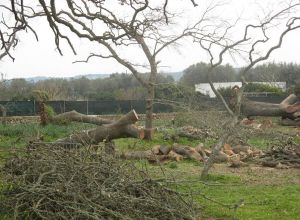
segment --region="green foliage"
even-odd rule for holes
[[[234,93],[232,89],[232,87],[228,87],[224,88],[226,87],[222,87],[217,90],[221,93],[221,95],[224,97],[231,97],[235,94]]]
[[[45,105],[45,111],[47,115],[47,117],[51,118],[52,117],[56,115],[56,114],[54,110],[51,106],[47,105]]]
[[[295,86],[291,86],[288,90],[287,93],[289,94],[293,93],[298,96],[300,95],[300,85],[293,85]]]
[[[180,80],[181,83],[185,85],[194,87],[195,84],[202,83],[207,83],[208,81],[207,75],[208,75],[209,68],[209,64],[208,64],[201,62],[190,66],[186,69],[184,70],[184,74]],[[233,67],[228,64],[226,65],[221,65],[214,69],[212,73],[211,72],[211,77],[213,82],[229,82],[236,81],[236,79],[237,75]]]
[[[185,101],[188,99],[192,98],[196,98],[202,96],[201,93],[197,93],[194,89],[183,85],[171,84],[161,84],[155,87],[155,98],[160,99],[165,99],[175,101]]]
[[[283,91],[279,88],[269,85],[265,84],[252,83],[249,83],[245,86],[244,91],[247,92],[270,92],[278,95],[283,94]]]
[[[273,142],[274,141],[269,139],[257,137],[252,137],[246,142],[252,146],[259,149],[267,149]]]
[[[269,63],[265,64],[259,65],[249,71],[246,75],[246,79],[247,81],[258,82],[271,82],[278,81],[287,82],[287,86],[289,87],[298,83],[300,78],[300,66],[299,64],[289,63]]]
[[[245,85],[244,92],[257,92],[255,93],[266,92],[273,93],[273,95],[283,95],[284,93],[282,90],[282,89],[269,85],[265,84],[253,83],[247,83],[249,84]],[[223,96],[224,97],[230,97],[234,95],[234,91],[233,93],[232,87],[228,87],[224,88],[219,88],[218,90]]]
[[[87,94],[87,96],[89,100],[104,101],[111,101],[115,100],[114,94],[110,92],[102,91],[104,92],[96,93],[91,93]]]
[[[32,93],[33,96],[37,101],[44,102],[49,100],[49,96],[47,92],[42,90],[33,90]]]

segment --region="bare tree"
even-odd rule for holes
[[[174,19],[175,15],[168,10],[168,0],[159,2],[147,0],[141,1],[121,0],[110,2],[103,0],[98,1],[70,0],[61,1],[49,0],[38,0],[43,10],[39,13],[46,16],[49,24],[55,36],[55,43],[59,52],[62,54],[61,46],[61,40],[65,40],[76,55],[76,52],[70,36],[74,35],[82,39],[85,39],[100,46],[99,53],[92,53],[86,60],[77,62],[88,62],[91,58],[96,57],[105,59],[109,58],[113,59],[130,71],[147,91],[146,110],[145,138],[151,139],[153,134],[153,127],[152,120],[154,92],[159,62],[158,55],[166,48],[175,44],[178,40],[190,35],[190,31],[193,27],[185,28],[175,34],[169,31],[170,26],[175,24]],[[130,60],[123,53],[131,48],[135,48],[138,52],[144,59],[144,63],[140,64],[134,59]],[[197,24],[199,25],[209,11],[209,8]],[[150,74],[146,77],[141,73],[150,72]],[[195,6],[197,6],[196,2],[192,0],[190,2]]]
[[[5,0],[0,3],[1,16],[0,21],[0,60],[2,60],[5,56],[9,56],[13,61],[14,59],[11,53],[11,49],[15,47],[19,41],[17,37],[17,33],[24,30],[30,30],[35,36],[38,39],[36,34],[33,28],[28,24],[27,20],[28,18],[37,16],[32,7],[25,5],[23,0]]]
[[[214,162],[215,157],[218,155],[221,149],[228,140],[236,132],[236,126],[238,125],[240,115],[248,111],[258,111],[261,113],[267,108],[271,111],[279,115],[292,113],[291,118],[298,108],[293,108],[292,112],[288,112],[286,108],[291,108],[291,104],[295,101],[295,95],[290,96],[280,104],[276,105],[271,104],[253,103],[248,103],[243,94],[246,83],[245,76],[255,65],[268,59],[273,51],[280,48],[286,35],[290,32],[300,28],[300,17],[296,16],[299,14],[300,4],[298,2],[286,4],[287,6],[275,13],[273,12],[268,14],[257,24],[250,24],[246,25],[240,39],[232,40],[230,34],[230,30],[234,28],[236,24],[230,25],[227,23],[223,23],[223,32],[214,32],[209,35],[203,35],[202,32],[197,31],[193,34],[194,40],[200,44],[201,48],[206,51],[210,58],[210,70],[208,74],[208,78],[211,88],[224,105],[231,118],[223,125],[224,133],[217,144],[214,147],[211,155],[206,162],[201,177],[207,177],[208,173]],[[234,97],[230,104],[215,87],[211,77],[211,72],[217,67],[223,63],[226,55],[233,56],[237,54],[243,57],[247,57],[247,64],[243,69],[241,75],[243,86],[234,90]],[[278,29],[277,34],[274,34],[274,29]],[[296,117],[299,117],[297,113]]]

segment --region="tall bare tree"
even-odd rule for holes
[[[285,108],[290,104],[291,100],[295,100],[294,96],[289,97],[279,105],[255,103],[248,103],[243,94],[244,87],[247,83],[244,76],[257,64],[267,60],[274,51],[280,48],[286,35],[290,32],[300,28],[300,18],[299,14],[300,2],[291,2],[277,12],[270,12],[256,24],[246,24],[239,39],[235,39],[230,36],[230,30],[236,26],[223,23],[223,31],[215,32],[210,35],[204,35],[196,31],[193,35],[195,41],[199,43],[202,49],[206,51],[210,59],[210,69],[208,73],[208,78],[211,88],[219,99],[221,100],[230,116],[230,120],[224,124],[224,133],[213,149],[212,154],[206,162],[202,173],[202,177],[206,177],[214,162],[216,156],[232,134],[236,132],[236,127],[239,122],[239,116],[247,111],[258,111],[262,112],[265,108],[269,108],[270,111],[278,113],[287,113]],[[233,56],[237,54],[246,59],[248,64],[243,69],[241,75],[243,86],[234,91],[234,99],[230,104],[215,87],[211,77],[212,71],[224,62],[224,57],[229,55]]]
[[[109,1],[101,0],[97,1],[71,0],[58,1],[52,0],[38,0],[43,9],[39,14],[44,14],[47,18],[49,24],[55,36],[55,41],[58,51],[62,54],[61,45],[61,40],[65,40],[76,54],[75,48],[72,43],[71,35],[88,40],[99,46],[99,53],[93,53],[84,61],[78,62],[88,62],[91,58],[96,57],[105,59],[109,58],[113,59],[128,69],[147,90],[146,111],[145,138],[151,139],[153,134],[152,114],[153,112],[154,87],[155,87],[159,61],[158,56],[164,49],[176,43],[177,41],[190,34],[189,30],[194,27],[184,28],[173,35],[169,29],[174,23],[175,14],[168,11],[168,0],[161,1],[139,0],[121,0]],[[144,59],[144,63],[140,64],[134,59],[129,59],[126,55],[126,51],[133,47]],[[143,77],[144,72],[150,72],[147,78]],[[201,19],[202,21],[209,11],[208,9]],[[196,2],[191,0],[192,5],[197,6]]]

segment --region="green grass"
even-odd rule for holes
[[[273,141],[275,140],[266,139],[264,138],[252,137],[246,142],[252,146],[259,149],[266,149],[275,142]]]
[[[74,132],[90,128],[95,126],[87,124],[79,123],[75,123],[75,122],[68,125],[56,125],[50,124],[43,127],[36,123],[20,124],[10,124],[6,125],[0,124],[0,165],[9,155],[10,150],[14,148],[24,147],[31,141],[39,141],[40,138],[45,142],[50,142],[66,136]]]
[[[230,174],[212,174],[204,181],[200,178],[201,166],[196,162],[190,162],[184,161],[179,163],[174,167],[173,163],[167,164],[163,166],[165,168],[164,172],[168,179],[171,177],[178,181],[176,187],[177,191],[191,194],[195,200],[197,205],[203,208],[201,211],[203,215],[219,219],[233,219],[233,210],[211,201],[210,201],[203,197],[204,195],[212,200],[216,201],[225,205],[232,205],[237,204],[242,198],[244,201],[244,205],[237,210],[237,218],[243,220],[272,220],[276,219],[287,220],[291,220],[300,219],[300,185],[268,185],[246,184],[243,182],[239,176]]]
[[[295,136],[293,139],[294,142],[298,144],[300,144],[300,136]]]
[[[194,185],[191,189],[199,189],[207,196],[225,204],[233,204],[239,202],[242,198],[246,204],[239,208],[237,213],[238,219],[262,219],[266,220],[281,219],[297,219],[296,216],[300,217],[300,211],[299,207],[300,203],[300,186],[293,185],[285,186],[253,186],[249,185],[235,186],[218,186]],[[227,208],[206,200],[200,196],[196,196],[197,200],[200,204],[205,204],[204,209],[205,214],[223,219],[232,219],[233,211]]]
[[[68,135],[76,131],[79,131],[83,129],[87,129],[93,127],[93,126],[87,124],[77,123],[73,122],[68,125],[56,125],[50,124],[44,127],[39,125],[35,123],[21,124],[14,124],[4,125],[0,124],[0,149],[2,148],[14,146],[23,146],[30,141],[35,141],[40,138],[43,138],[44,141],[52,141]]]
[[[300,186],[288,184],[284,180],[281,184],[271,185],[271,183],[267,185],[252,183],[244,183],[242,180],[234,171],[221,174],[215,174],[211,175],[204,181],[200,179],[200,174],[203,164],[192,160],[185,160],[180,162],[170,162],[160,166],[156,165],[151,165],[146,161],[140,161],[136,162],[137,166],[145,168],[149,171],[154,178],[160,178],[163,176],[169,179],[173,179],[178,180],[176,188],[179,192],[191,193],[196,203],[202,208],[201,213],[206,217],[208,216],[217,219],[232,219],[233,211],[225,207],[203,198],[202,193],[208,197],[224,204],[234,204],[244,198],[245,205],[239,208],[237,212],[238,219],[258,219],[271,219],[290,220],[300,219]],[[50,125],[42,127],[37,124],[0,125],[0,156],[8,152],[9,147],[20,147],[24,146],[30,141],[43,137],[43,141],[53,141],[59,138],[64,137],[74,132],[94,127],[90,125],[78,123],[72,123],[68,126]],[[152,141],[139,140],[131,138],[118,139],[114,141],[119,151],[143,150],[149,149],[155,145],[171,145],[175,142],[171,140],[165,140],[166,136],[175,132],[174,128],[171,127],[158,131]],[[269,138],[257,137],[251,137],[247,142],[256,148],[265,149],[275,141]],[[202,142],[207,147],[212,145],[217,141],[212,139],[200,140],[190,140],[186,138],[180,138],[177,143],[183,145],[195,146]],[[300,144],[300,136],[295,136],[293,140]],[[3,182],[0,177],[0,191],[3,186]],[[250,173],[245,175],[253,176],[255,174]],[[4,219],[4,215],[0,215],[0,219]],[[291,178],[297,178],[297,176],[291,176]],[[159,121],[162,126],[163,122]],[[265,182],[269,182],[266,178]],[[278,172],[283,172],[279,169]]]

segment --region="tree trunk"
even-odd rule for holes
[[[132,137],[136,138],[143,139],[144,135],[144,131],[139,129],[133,125],[138,119],[137,113],[133,110],[122,117],[118,120],[109,124],[103,124],[102,126],[98,126],[97,128],[84,131],[80,132],[76,134],[73,134],[68,137],[58,140],[54,143],[67,146],[74,145],[80,145],[97,144],[103,141],[107,142],[113,139],[127,137]]]
[[[153,108],[155,93],[155,89],[154,85],[156,81],[157,71],[157,67],[155,61],[156,60],[154,60],[151,66],[151,71],[147,88],[147,93],[146,108],[145,127],[145,139],[150,140],[152,139],[154,135],[153,120]]]
[[[145,123],[145,139],[150,140],[152,139],[154,134],[153,123],[153,107],[154,91],[154,87],[152,86],[148,86],[151,88],[148,88],[148,93],[146,102],[146,106]]]
[[[42,126],[46,126],[48,122],[48,119],[46,111],[46,106],[44,105],[46,105],[44,101],[39,101],[39,111],[40,119],[40,123]]]
[[[214,147],[211,154],[207,160],[204,164],[204,167],[201,174],[201,178],[207,178],[209,170],[210,170],[214,163],[222,148],[229,138],[233,133],[233,130],[238,123],[238,117],[236,116],[234,116],[231,121],[226,124],[224,129],[225,133],[223,135],[220,139],[218,143]]]
[[[279,116],[284,118],[288,118],[294,120],[298,118],[299,118],[300,104],[299,102],[296,102],[297,98],[294,94],[291,94],[284,100],[279,104],[260,102],[251,101],[247,99],[244,99],[243,101],[241,110],[243,115],[248,116],[246,117],[253,116]]]

